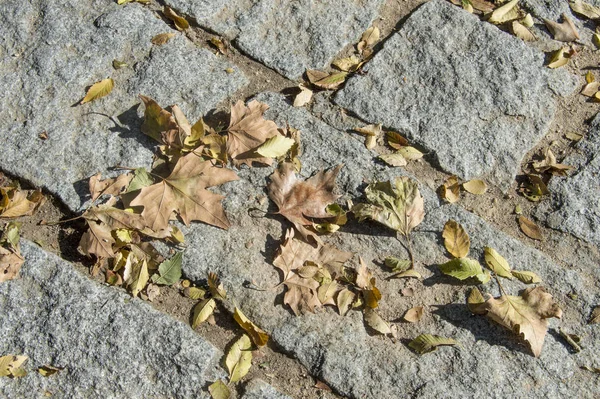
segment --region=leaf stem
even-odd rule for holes
[[[61,220],[53,222],[48,222],[42,225],[51,226],[52,226],[60,224],[65,223],[83,218],[83,214],[69,219]]]
[[[498,275],[497,277],[496,273],[492,273],[492,274],[496,281],[503,296],[508,296],[508,294],[507,294],[499,280]]]
[[[411,239],[409,234],[405,235],[403,235],[405,238],[406,242],[406,246],[405,246],[409,254],[409,257],[411,262],[411,266],[408,270],[414,269],[415,267],[415,262],[414,255],[412,247]],[[400,241],[398,238],[398,237],[396,238]]]

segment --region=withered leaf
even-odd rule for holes
[[[131,292],[133,297],[136,297],[144,288],[147,284],[149,280],[148,262],[145,259],[140,261],[133,261],[131,264],[132,267],[131,272],[125,282],[128,286]]]
[[[227,54],[227,46],[225,42],[217,37],[212,37],[209,41],[209,43],[213,46],[222,54]]]
[[[523,25],[518,21],[513,21],[511,25],[511,29],[514,35],[524,41],[536,41],[537,39],[535,35],[526,27]]]
[[[19,378],[25,376],[27,373],[23,367],[24,363],[28,360],[28,356],[18,355],[7,355],[0,357],[0,377],[6,377]]]
[[[378,157],[387,164],[391,166],[400,167],[405,166],[408,164],[407,160],[401,153],[397,152],[396,153],[388,154],[383,154]]]
[[[408,140],[398,133],[396,132],[391,131],[387,131],[386,134],[386,138],[389,146],[397,150],[405,146],[408,146],[409,144]]]
[[[374,310],[370,308],[365,308],[363,311],[364,320],[369,327],[381,334],[385,335],[390,334],[394,335],[393,330],[391,325],[386,321]]]
[[[176,33],[169,32],[171,33],[162,33],[155,36],[151,39],[151,43],[158,46],[166,44],[168,41],[176,35]]]
[[[471,291],[468,297],[467,302],[468,307],[471,312],[475,314],[483,315],[487,313],[487,311],[485,308],[485,300],[479,289],[475,287]]]
[[[108,195],[117,196],[128,186],[134,175],[128,173],[117,176],[119,177],[101,180],[101,173],[98,173],[92,176],[89,181],[89,188],[92,200],[93,202],[101,195]]]
[[[458,345],[458,342],[456,340],[435,335],[427,334],[421,334],[407,345],[412,349],[419,354],[427,353],[436,350],[438,346],[451,346]]]
[[[114,82],[112,78],[108,78],[103,80],[92,85],[87,91],[86,95],[80,103],[81,104],[87,103],[106,96],[111,93],[114,87]]]
[[[291,138],[285,137],[281,135],[277,135],[270,138],[264,142],[261,146],[257,148],[256,152],[260,155],[264,157],[271,158],[277,158],[282,156],[286,154],[292,147],[295,143],[295,140]]]
[[[331,216],[325,208],[337,199],[338,195],[332,194],[335,186],[335,178],[343,165],[339,165],[331,171],[321,171],[304,182],[296,177],[293,164],[285,162],[279,165],[278,169],[271,175],[268,190],[269,196],[278,207],[278,213],[292,222],[298,231],[305,239],[318,241],[317,236],[305,227],[313,224],[308,218],[327,218]]]
[[[387,257],[384,262],[387,267],[391,268],[393,272],[400,273],[410,269],[411,264],[411,260],[403,260],[393,257]]]
[[[208,386],[208,390],[210,394],[212,399],[229,399],[231,395],[230,391],[226,384],[222,380],[218,380]]]
[[[144,187],[131,203],[132,206],[144,206],[142,215],[145,219],[147,227],[154,231],[160,231],[167,228],[173,212],[177,212],[185,224],[189,225],[192,220],[198,220],[225,229],[229,228],[229,223],[220,202],[223,197],[205,189],[238,179],[237,175],[231,170],[214,166],[210,161],[205,161],[194,153],[189,153],[178,160],[171,174],[160,182],[148,187]]]
[[[361,257],[359,257],[360,265],[356,272],[356,278],[355,282],[356,286],[360,288],[364,304],[368,308],[374,309],[378,307],[378,303],[382,296],[379,290],[376,286],[376,280],[368,269],[367,266]]]
[[[230,380],[233,383],[238,381],[247,374],[251,366],[252,355],[250,338],[244,334],[241,338],[234,343],[227,354],[225,362],[229,372]]]
[[[239,308],[235,307],[233,316],[236,321],[246,332],[250,337],[254,343],[259,348],[263,346],[268,342],[269,336],[266,332],[258,327],[245,316]]]
[[[571,53],[568,47],[564,47],[554,52],[552,56],[548,65],[549,68],[554,69],[561,67],[567,64],[571,57]]]
[[[272,159],[267,157],[262,157],[256,154],[256,149],[264,143],[267,139],[280,134],[276,124],[272,121],[264,119],[263,114],[269,108],[268,105],[255,100],[245,105],[243,101],[238,101],[231,109],[231,115],[226,146],[228,155],[233,159],[233,163],[237,166],[244,164],[251,166],[253,162],[257,162],[268,165],[272,164]]]
[[[169,112],[163,109],[156,101],[149,97],[141,95],[139,95],[145,106],[144,121],[141,128],[142,132],[157,141],[163,144],[163,132],[178,131],[179,127],[173,115]]]
[[[407,237],[414,228],[420,224],[425,215],[423,199],[418,189],[417,183],[413,180],[407,177],[398,177],[392,182],[380,182],[369,184],[365,190],[366,197],[369,202],[368,204],[362,203],[356,205],[351,209],[360,222],[367,218],[371,219],[399,232],[406,237]]]
[[[581,92],[581,94],[587,97],[593,97],[598,91],[600,87],[600,82],[594,81],[590,82],[588,82],[583,88]]]
[[[220,280],[217,274],[213,272],[209,272],[207,282],[208,282],[209,290],[212,296],[217,299],[222,300],[226,300],[226,292],[223,285]]]
[[[484,194],[487,190],[487,184],[482,180],[476,179],[472,179],[462,184],[463,189],[471,194],[480,195]]]
[[[10,185],[12,186],[0,187],[0,218],[13,218],[31,215],[45,203],[45,197],[40,190],[36,190],[28,194],[27,191],[23,190],[17,185]]]
[[[45,377],[48,377],[57,373],[63,369],[64,368],[59,367],[55,367],[50,365],[45,365],[38,368],[38,373]]]
[[[20,254],[19,250],[13,250],[0,246],[0,282],[4,282],[18,277],[21,268],[24,262],[24,258]]]
[[[519,0],[512,0],[497,8],[492,12],[488,19],[488,22],[496,24],[499,24],[519,18],[520,14],[516,6]]]
[[[317,87],[324,89],[333,90],[338,88],[345,80],[349,72],[336,72],[329,74],[329,73],[317,70],[307,70],[306,73],[308,79],[310,83]]]
[[[438,191],[441,198],[449,202],[449,203],[453,203],[457,202],[460,198],[460,185],[457,176],[450,176],[443,185],[439,187]]]
[[[361,60],[355,55],[350,55],[352,56],[346,58],[338,59],[332,62],[332,65],[342,71],[347,72],[353,72],[357,70],[362,64]]]
[[[189,298],[194,300],[203,299],[206,294],[206,292],[204,289],[196,287],[186,287],[184,290],[184,295]]]
[[[580,39],[579,34],[575,26],[570,18],[566,14],[562,14],[561,16],[564,22],[560,23],[546,19],[543,19],[547,27],[552,34],[555,40],[565,42],[571,42]]]
[[[487,310],[487,316],[494,321],[521,336],[530,344],[534,356],[538,357],[541,353],[542,348],[547,329],[548,324],[546,319],[552,317],[561,318],[562,312],[558,304],[554,302],[551,295],[545,291],[544,287],[532,287],[527,289],[519,296],[512,296],[504,295],[498,298],[489,297],[485,303],[485,310]]]
[[[484,249],[484,256],[486,265],[497,275],[505,278],[512,279],[513,277],[510,266],[509,265],[505,258],[503,258],[495,249],[486,246]]]
[[[586,3],[580,0],[576,0],[569,2],[570,7],[573,12],[586,17],[590,19],[600,19],[600,8],[596,7],[592,4]]]
[[[521,229],[523,233],[527,236],[532,239],[541,241],[543,240],[543,236],[540,229],[534,222],[524,216],[520,215],[518,218],[518,222]]]
[[[214,298],[209,298],[203,300],[196,304],[193,311],[192,322],[192,328],[194,329],[209,318],[213,313],[216,306],[216,302]]]
[[[552,151],[548,148],[546,151],[544,160],[532,163],[532,167],[538,172],[542,173],[545,172],[549,172],[555,175],[562,176],[566,176],[568,171],[572,170],[574,168],[571,166],[558,163]]]
[[[448,220],[445,225],[441,236],[444,238],[444,244],[449,253],[456,258],[462,258],[468,255],[470,247],[470,240],[468,235],[462,226],[457,222],[453,220]]]
[[[113,245],[115,244],[115,240],[111,234],[111,230],[105,223],[97,223],[94,221],[88,221],[88,229],[81,238],[79,245],[80,250],[86,255],[89,256],[93,254],[100,258],[111,258],[115,256]]]
[[[175,26],[177,30],[182,31],[189,28],[190,25],[186,19],[180,16],[168,6],[164,6],[163,11],[164,15],[169,19],[174,22]]]
[[[600,306],[596,306],[592,311],[588,324],[596,324],[600,323]]]
[[[309,103],[312,98],[314,92],[303,85],[299,85],[299,87],[301,91],[296,96],[294,100],[293,105],[295,107],[302,107]]]
[[[531,284],[540,283],[541,281],[540,277],[538,276],[534,273],[530,271],[522,271],[512,270],[511,273],[513,276],[522,282],[526,284]]]
[[[355,294],[347,288],[345,288],[339,292],[336,299],[336,304],[338,308],[339,313],[341,316],[345,316],[350,308],[355,298]]]
[[[403,319],[408,322],[413,323],[419,321],[422,317],[424,313],[424,307],[422,306],[418,306],[410,309],[404,314]]]

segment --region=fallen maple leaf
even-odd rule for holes
[[[19,185],[17,183],[4,187],[0,187],[0,217],[5,218],[14,218],[22,216],[31,215],[45,202],[45,198],[39,189],[28,194],[25,190],[20,189]]]
[[[90,178],[89,183],[89,189],[91,196],[93,202],[101,195],[111,195],[115,196],[120,194],[129,184],[133,177],[133,174],[129,173],[123,174],[115,178],[101,180],[101,173],[97,173]]]
[[[487,311],[487,316],[494,321],[523,337],[529,343],[533,353],[537,357],[540,355],[548,326],[547,319],[551,317],[561,318],[562,312],[558,304],[554,302],[551,295],[542,287],[532,287],[527,289],[519,296],[513,296],[503,295],[498,298],[489,297],[481,309]]]
[[[150,186],[142,188],[137,197],[131,202],[131,206],[144,206],[142,215],[145,219],[147,227],[154,231],[160,231],[166,229],[173,212],[177,212],[187,226],[193,219],[226,229],[230,226],[220,202],[223,196],[209,192],[206,188],[218,185],[238,179],[237,175],[231,170],[214,166],[210,161],[205,161],[194,153],[189,153],[178,160],[171,174],[160,182]]]
[[[293,164],[285,162],[281,164],[277,170],[270,177],[271,181],[268,186],[268,194],[278,207],[278,213],[292,222],[300,234],[308,241],[312,239],[317,242],[319,241],[316,235],[305,227],[313,223],[306,218],[328,218],[332,216],[327,212],[326,207],[335,201],[339,196],[333,193],[336,177],[343,165],[339,165],[331,171],[320,171],[308,180],[302,181],[296,177]]]
[[[227,130],[228,134],[227,144],[227,153],[232,158],[234,165],[238,166],[244,164],[251,166],[254,161],[268,165],[272,164],[272,159],[256,154],[256,149],[264,143],[267,139],[280,134],[277,125],[272,121],[264,119],[263,114],[269,108],[268,105],[254,100],[246,106],[242,101],[238,101],[231,109],[231,113],[230,124]]]

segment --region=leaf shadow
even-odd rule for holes
[[[515,351],[523,353],[529,356],[533,356],[528,344],[519,337],[505,328],[488,320],[485,316],[473,315],[469,310],[466,304],[455,304],[437,305],[437,309],[431,312],[459,328],[468,330],[473,334],[475,339],[479,341],[484,341],[491,346],[500,345],[511,351]]]

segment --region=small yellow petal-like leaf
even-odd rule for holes
[[[363,34],[360,40],[366,44],[366,46],[372,46],[379,40],[380,36],[380,31],[378,27],[374,26],[373,26],[369,28]]]
[[[345,58],[336,60],[332,62],[332,65],[342,71],[348,72],[352,72],[356,71],[361,64],[361,60],[355,55],[351,55],[350,57]]]
[[[296,107],[301,107],[309,103],[312,98],[313,94],[313,91],[309,89],[302,85],[300,85],[301,93],[297,94],[294,100],[293,106]]]
[[[487,184],[482,180],[477,179],[473,179],[471,180],[466,182],[462,184],[462,186],[465,190],[466,191],[472,194],[479,195],[484,194],[487,190]]]
[[[517,21],[513,21],[511,25],[511,28],[514,35],[524,41],[536,41],[537,39],[535,35],[526,27],[519,22]]]
[[[256,150],[257,153],[265,157],[272,158],[276,158],[285,155],[291,148],[295,144],[295,140],[291,138],[286,137],[279,135],[277,135],[270,138]]]
[[[485,246],[484,249],[484,256],[486,265],[497,275],[505,278],[512,279],[511,269],[508,263],[497,251],[490,247]]]
[[[548,65],[549,68],[554,69],[561,67],[565,65],[570,61],[569,53],[570,55],[569,50],[568,48],[562,48],[553,53],[553,54]]]
[[[189,298],[194,300],[203,299],[206,294],[206,290],[196,287],[186,287],[184,291],[184,295]]]
[[[400,273],[408,270],[411,266],[411,261],[409,260],[404,260],[393,257],[387,257],[384,262],[387,267],[391,268],[393,272]]]
[[[514,270],[510,272],[512,273],[512,275],[522,282],[526,284],[531,284],[540,283],[541,281],[540,277],[538,276],[534,273],[530,271],[518,271]]]
[[[180,16],[169,7],[168,6],[164,6],[163,12],[165,16],[166,17],[174,22],[175,26],[177,30],[182,31],[189,28],[190,25],[186,19]]]
[[[337,306],[339,312],[341,316],[345,316],[350,308],[351,305],[355,298],[355,294],[351,291],[346,288],[338,293],[336,301]]]
[[[509,21],[513,19],[519,18],[519,14],[516,8],[517,4],[519,0],[513,0],[497,8],[493,11],[488,19],[488,22],[496,24],[500,24]]]
[[[209,286],[209,290],[212,295],[215,299],[218,299],[222,300],[226,299],[226,292],[223,285],[220,280],[217,274],[213,272],[209,272],[207,281]]]
[[[396,153],[379,155],[379,159],[380,159],[386,163],[391,166],[399,167],[408,165],[407,160],[401,153],[397,152]]]
[[[151,43],[158,46],[166,44],[169,40],[175,36],[176,34],[177,33],[162,33],[155,36],[151,39]]]
[[[208,387],[208,390],[210,394],[212,399],[229,399],[231,395],[231,393],[229,389],[225,383],[221,380],[217,380]]]
[[[441,236],[444,238],[444,244],[449,253],[456,258],[463,258],[468,255],[470,247],[470,240],[468,235],[462,226],[454,220],[448,220],[445,225]]]
[[[412,349],[419,354],[422,354],[436,350],[438,346],[447,345],[458,345],[458,342],[456,340],[449,338],[445,338],[440,336],[428,334],[421,334],[407,345]]]
[[[521,24],[527,28],[530,28],[534,26],[534,23],[532,15],[528,13],[524,18],[519,21]]]
[[[418,306],[410,309],[404,314],[403,319],[408,322],[413,323],[419,321],[422,317],[424,313],[424,307],[422,306]]]
[[[389,323],[382,318],[376,311],[370,308],[364,308],[363,314],[364,320],[367,324],[370,327],[374,330],[383,335],[392,334],[392,329]]]
[[[46,365],[44,366],[40,367],[39,366],[38,371],[42,376],[47,377],[48,377],[55,374],[59,372],[62,368]]]
[[[421,158],[425,155],[422,152],[415,148],[410,146],[405,146],[398,149],[397,153],[402,155],[406,160],[416,160]]]
[[[208,298],[210,299],[205,299],[200,302],[194,307],[192,321],[193,319],[192,328],[194,329],[209,318],[212,314],[216,306],[216,301],[212,298]]]
[[[225,362],[230,376],[230,382],[237,382],[247,374],[251,366],[252,355],[251,348],[251,340],[245,333],[241,338],[234,343],[227,354]]]
[[[399,273],[392,276],[392,277],[397,278],[415,278],[420,279],[422,278],[421,274],[416,271],[413,269],[403,272]]]
[[[104,97],[111,93],[114,87],[114,82],[112,78],[108,78],[94,84],[90,87],[81,103],[82,104]]]
[[[596,47],[597,49],[600,48],[600,34],[596,33],[595,32],[592,36],[592,42]]]
[[[245,316],[239,308],[235,307],[233,316],[236,321],[246,332],[252,339],[252,340],[257,347],[262,347],[268,342],[269,336],[266,332],[258,327]]]
[[[543,236],[540,229],[534,222],[527,218],[521,215],[518,219],[519,225],[524,234],[530,238],[535,240],[539,240],[539,241],[543,240]]]
[[[586,83],[591,83],[595,81],[595,77],[592,71],[588,71],[587,73],[586,71],[585,77]]]

